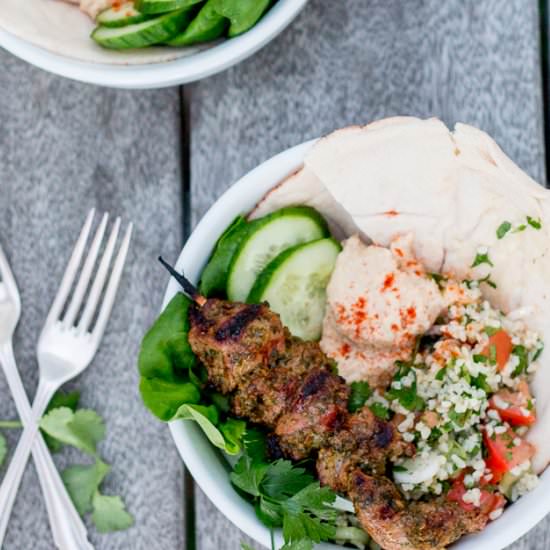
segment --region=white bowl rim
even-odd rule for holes
[[[192,55],[182,57],[166,62],[137,65],[120,65],[84,62],[59,55],[27,42],[0,28],[0,46],[21,59],[46,71],[74,80],[107,87],[131,89],[154,89],[193,82],[220,72],[250,56],[269,42],[285,29],[304,7],[308,0],[279,0],[254,27],[242,35]]]
[[[285,178],[302,167],[305,155],[317,140],[311,140],[286,150],[264,162],[241,178],[219,197],[198,224],[185,245],[176,264],[177,270],[183,270],[192,281],[196,281],[218,237],[238,214],[249,212],[262,197]],[[239,496],[230,484],[227,464],[220,453],[215,449],[194,423],[176,421],[169,424],[171,433],[183,461],[198,485],[211,501],[229,520],[246,534],[265,546],[270,547],[270,532],[256,517],[251,505]],[[499,520],[492,522],[480,533],[463,538],[451,547],[455,550],[501,550],[528,532],[550,512],[550,499],[546,498],[545,489],[550,491],[550,467],[541,475],[541,482],[536,489],[507,508]],[[162,303],[162,310],[179,289],[176,281],[170,280]],[[315,548],[327,550],[336,550],[341,547],[333,544],[323,543]],[[280,533],[276,533],[276,545],[282,544]]]

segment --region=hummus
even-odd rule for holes
[[[356,234],[347,240],[337,262],[327,289],[327,306],[321,343],[322,350],[337,361],[340,374],[349,382],[366,379],[372,387],[383,387],[389,384],[394,373],[396,360],[408,360],[412,356],[417,338],[428,331],[447,304],[436,282],[428,275],[412,253],[412,235],[400,236],[393,240],[389,249],[374,245],[365,245]]]

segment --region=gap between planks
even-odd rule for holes
[[[180,160],[181,168],[180,172],[181,182],[180,193],[182,217],[180,222],[181,234],[181,242],[183,246],[191,234],[191,205],[190,201],[191,183],[191,136],[190,107],[191,95],[189,86],[179,86],[180,110]],[[184,529],[184,550],[196,550],[195,492],[194,480],[183,462],[183,500],[185,524]]]

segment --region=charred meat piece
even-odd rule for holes
[[[326,446],[334,434],[340,430],[345,423],[349,414],[347,410],[349,395],[349,389],[343,379],[326,368],[315,367],[310,369],[297,390],[285,413],[280,417],[275,428],[275,433],[279,440],[279,444],[284,454],[296,461],[307,457],[314,451]]]
[[[364,407],[355,414],[350,415],[344,428],[334,435],[329,446],[320,451],[317,462],[317,468],[321,483],[329,486],[337,492],[347,492],[352,473],[355,469],[360,468],[376,475],[385,475],[388,458],[392,460],[400,456],[413,456],[415,452],[414,445],[403,440],[392,422],[387,422],[376,417],[368,407]]]
[[[264,367],[285,350],[286,332],[280,321],[279,316],[271,311],[265,304],[244,304],[215,299],[209,299],[201,306],[194,304],[189,309],[190,328],[189,341],[193,351],[207,368],[210,382],[225,394],[236,389],[239,384],[251,374],[256,375],[259,368]]]
[[[376,542],[386,550],[441,550],[463,536],[483,529],[488,520],[487,515],[481,514],[477,511],[467,512],[457,504],[442,497],[425,502],[406,503],[394,484],[387,478],[370,476],[359,470],[352,472],[349,488],[349,495],[354,504],[357,515],[362,525]]]
[[[232,396],[232,408],[238,416],[247,418],[256,423],[265,425],[271,429],[275,428],[278,419],[286,411],[297,392],[305,376],[311,368],[325,365],[329,368],[333,367],[315,342],[304,342],[288,335],[284,352],[273,359],[268,368],[260,368],[253,377],[248,377],[239,383],[239,388]]]

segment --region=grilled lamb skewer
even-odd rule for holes
[[[265,426],[273,432],[275,445],[283,456],[296,460],[317,455],[317,469],[321,483],[349,496],[364,529],[386,550],[432,550],[444,548],[465,534],[477,531],[484,526],[488,518],[478,512],[467,512],[457,504],[441,498],[410,504],[406,503],[394,483],[384,476],[388,460],[414,453],[414,446],[403,441],[392,423],[379,419],[366,407],[352,415],[347,410],[349,389],[344,380],[334,373],[334,364],[320,349],[316,342],[304,342],[291,336],[276,314],[265,304],[246,304],[202,297],[191,283],[163,262],[194,301],[189,310],[190,329],[188,337],[192,349],[207,370],[210,383],[231,398],[231,408],[236,415]]]

